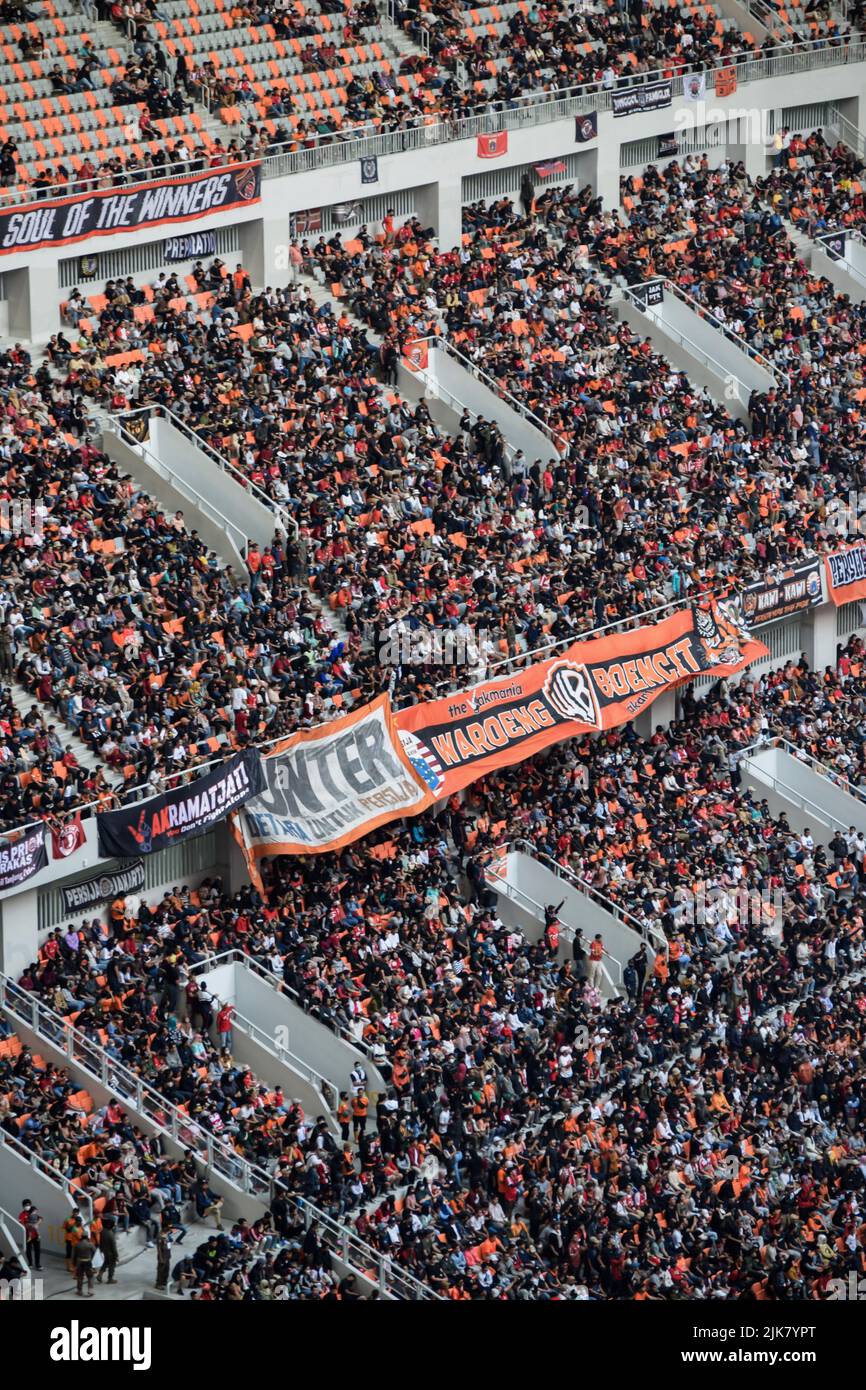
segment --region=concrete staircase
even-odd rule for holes
[[[156,1266],[156,1244],[147,1241],[144,1227],[132,1227],[128,1233],[117,1231],[117,1241],[119,1257],[113,1284],[93,1282],[93,1302],[140,1301],[146,1293],[155,1292]],[[41,1280],[44,1300],[78,1301],[75,1278],[66,1268],[64,1259],[60,1255],[43,1253]],[[205,1223],[196,1219],[193,1206],[189,1203],[180,1215],[187,1234],[180,1242],[175,1239],[171,1249],[170,1269],[186,1254],[191,1253],[214,1231],[213,1221]],[[230,1229],[231,1221],[227,1218],[223,1225]],[[89,1301],[85,1293],[80,1302]]]
[[[92,771],[101,771],[112,782],[111,774],[105,765],[51,707],[45,705],[15,680],[4,678],[4,682],[9,688],[13,704],[23,718],[35,707],[47,722],[55,722],[62,728],[62,738],[65,748],[72,751],[80,765]]]

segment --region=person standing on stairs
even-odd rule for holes
[[[100,1241],[100,1248],[104,1257],[104,1263],[97,1273],[97,1283],[102,1284],[104,1280],[109,1285],[117,1283],[115,1272],[118,1261],[118,1250],[114,1218],[106,1216],[104,1223]]]
[[[14,673],[16,646],[14,635],[10,626],[4,623],[0,628],[0,676],[12,677]]]

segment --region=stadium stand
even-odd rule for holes
[[[475,91],[502,100],[526,92],[598,82],[608,85],[620,77],[657,70],[683,69],[721,62],[729,53],[745,50],[755,42],[751,35],[740,33],[735,22],[716,4],[681,5],[659,0],[648,6],[627,3],[590,5],[571,3],[528,4],[521,0],[501,6],[479,6],[439,3],[409,13],[403,20],[408,33],[419,41],[423,34],[431,51],[447,68],[462,59]]]
[[[105,1251],[112,1284],[119,1238],[156,1250],[156,1294],[195,1301],[349,1301],[378,1295],[456,1300],[819,1300],[866,1255],[863,1215],[866,830],[804,815],[774,784],[765,798],[743,771],[752,752],[786,749],[859,811],[866,785],[866,642],[862,620],[830,609],[830,663],[778,647],[737,676],[684,683],[655,715],[574,737],[327,852],[265,858],[256,875],[229,837],[206,869],[168,851],[132,894],[98,889],[95,909],[68,908],[56,854],[24,912],[0,915],[0,1126],[6,1139],[74,1205],[64,1227],[66,1269],[93,1290],[74,1253],[85,1234]],[[534,189],[532,176],[463,187],[460,244],[441,245],[422,196],[404,213],[359,211],[351,227],[294,237],[286,277],[253,271],[242,226],[232,251],[132,266],[115,247],[62,293],[62,331],[0,352],[0,849],[15,848],[17,831],[167,792],[223,756],[317,728],[387,693],[396,708],[467,687],[601,629],[631,627],[690,602],[736,597],[752,582],[815,562],[839,549],[838,513],[866,487],[862,459],[864,302],[812,269],[818,234],[863,231],[863,155],[815,120],[757,157],[737,143],[616,165],[620,206],[605,206],[599,178]],[[71,194],[120,186],[168,163],[178,174],[365,131],[373,135],[579,85],[674,77],[812,39],[824,50],[851,42],[860,10],[751,5],[768,38],[758,40],[717,4],[431,4],[381,13],[373,0],[116,3],[12,0],[1,8],[0,175],[8,200],[60,184]],[[198,532],[196,503],[173,514],[114,458],[110,430],[168,418],[184,429],[204,497],[214,460],[263,504],[274,534],[228,565]],[[358,1044],[345,1090],[320,1077],[321,1113],[291,1093],[279,1047],[243,1051],[244,1028],[209,977],[229,960],[245,962],[333,1040]],[[775,381],[735,406],[665,355],[657,323],[619,312],[657,277]],[[629,945],[616,956],[550,901],[511,919],[496,868],[515,847],[605,913]],[[383,643],[421,630],[473,638],[464,665],[382,660]],[[488,417],[445,395],[410,354],[420,342],[490,389]],[[39,535],[8,526],[8,504],[43,503]],[[517,417],[545,444],[533,458],[508,437]],[[83,892],[95,874],[92,860],[71,870]]]
[[[21,984],[45,995],[87,1035],[137,1066],[204,1126],[224,1126],[238,1149],[272,1150],[284,1188],[300,1190],[341,1217],[350,1214],[360,1235],[451,1298],[558,1297],[584,1284],[592,1296],[690,1297],[749,1290],[773,1297],[807,1296],[829,1279],[841,1256],[819,1215],[826,1210],[844,1227],[851,1207],[838,1158],[859,1152],[846,1121],[845,1097],[857,1067],[859,965],[863,954],[862,842],[835,852],[833,862],[737,787],[736,755],[786,691],[804,699],[819,683],[806,669],[787,669],[693,703],[682,721],[644,743],[631,734],[566,747],[545,763],[523,763],[474,789],[472,799],[394,833],[395,858],[378,858],[362,845],[333,858],[276,863],[267,906],[251,888],[229,902],[217,891],[175,897],[111,927],[52,934]],[[365,1039],[379,1039],[389,1060],[390,1090],[379,1097],[371,1134],[353,1105],[354,1146],[293,1114],[292,1107],[221,1058],[190,1024],[214,1007],[191,1002],[191,1022],[177,1024],[178,964],[197,961],[210,935],[217,950],[230,946],[282,961],[284,978],[323,1014],[348,1020],[353,1000],[362,1006]],[[665,949],[639,952],[626,976],[627,997],[604,1007],[580,940],[566,960],[497,922],[478,887],[467,900],[458,884],[461,872],[518,830],[538,848],[591,875],[595,884],[665,932]],[[273,1273],[257,1238],[240,1251],[212,1237],[201,1248],[227,1272],[212,1280],[194,1257],[178,1264],[178,1285],[229,1300]],[[794,1245],[815,1218],[821,1252],[791,1268],[785,1261],[730,1258],[743,1233],[784,1230]],[[785,948],[779,952],[760,913],[744,925],[733,904],[742,887],[758,896],[777,886],[785,897]],[[676,891],[699,880],[717,890],[705,920],[688,921]],[[820,1133],[838,1157],[819,1183],[809,1137]],[[767,1067],[778,1077],[785,1098],[769,1117],[762,1115]],[[588,1053],[573,1046],[580,1026],[592,1032]],[[586,789],[571,790],[579,766],[590,770]],[[780,1165],[791,1167],[792,1184],[774,1179]],[[827,990],[834,985],[837,1010],[826,1012]],[[845,687],[851,670],[842,666],[833,679]],[[822,1053],[822,1043],[839,1038],[841,1049]],[[666,1094],[650,1080],[668,1074]],[[638,1017],[651,1044],[634,1033]],[[696,1045],[682,1052],[685,1029]]]
[[[131,176],[142,177],[150,166],[172,164],[184,169],[192,152],[212,143],[201,118],[179,89],[169,86],[164,56],[132,54],[128,59],[95,32],[95,27],[71,0],[44,0],[33,8],[9,5],[0,36],[4,59],[0,72],[0,182],[9,193],[25,191],[38,195],[59,186],[71,192],[110,187]]]

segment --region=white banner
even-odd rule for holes
[[[384,694],[371,704],[320,729],[292,736],[263,760],[265,790],[248,801],[238,816],[245,853],[253,860],[272,855],[314,853],[338,849],[386,821],[417,812],[432,800],[429,790],[419,779],[403,747],[395,726],[388,696]]]

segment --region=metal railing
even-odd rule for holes
[[[512,883],[494,868],[490,866],[486,871],[487,881],[496,886],[496,890],[515,903],[530,915],[543,922],[545,917],[545,908],[516,884]],[[603,947],[602,962],[602,970],[608,981],[613,995],[624,990],[622,966],[615,957]],[[569,943],[573,942],[575,935],[575,927],[563,921],[562,938]]]
[[[738,334],[727,324],[717,318],[713,312],[676,283],[665,277],[665,292],[670,292],[703,320],[709,322],[711,326],[770,375],[775,386],[779,377],[783,378],[786,384],[790,384],[788,374],[774,364]]]
[[[644,923],[631,912],[603,893],[568,866],[562,864],[544,851],[540,850],[525,838],[517,838],[509,843],[509,847],[528,854],[560,877],[570,882],[583,894],[589,897],[600,907],[643,939],[653,938],[657,945],[666,946],[666,939],[661,931],[648,922]]]
[[[167,420],[195,447],[200,450],[223,472],[271,512],[276,514],[286,534],[297,531],[297,525],[284,507],[273,499],[234,464],[220,453],[191,426],[168,407],[160,403],[149,402],[135,408],[105,417],[113,424],[136,417],[158,415]],[[141,447],[141,442],[131,436],[127,442]]]
[[[26,1245],[26,1233],[24,1228],[18,1220],[6,1209],[0,1206],[0,1233],[7,1248],[6,1253],[23,1258]]]
[[[825,808],[818,805],[803,793],[791,787],[774,773],[763,767],[756,767],[752,774],[755,780],[769,787],[801,810],[807,813],[820,824],[834,831],[845,831],[848,827],[839,821]],[[739,760],[748,768],[750,760],[747,756]]]
[[[231,1186],[269,1207],[281,1184],[260,1166],[251,1163],[214,1135],[208,1133],[98,1045],[82,1037],[69,1020],[60,1017],[34,996],[0,974],[0,1006],[59,1050],[86,1075],[96,1081],[165,1136],[171,1138]],[[358,1274],[376,1281],[385,1297],[411,1301],[437,1299],[441,1296],[409,1274],[394,1269],[390,1260],[369,1246],[350,1229],[307,1200],[286,1192],[283,1196],[292,1208],[302,1212],[307,1226],[315,1220],[332,1249]],[[41,1160],[33,1165],[46,1168],[53,1181],[75,1195],[62,1175]],[[9,1143],[30,1160],[37,1157],[1,1130],[0,1141]]]
[[[847,242],[852,241],[857,241],[861,247],[866,248],[866,239],[858,229],[854,227],[841,226],[834,232],[827,232],[815,235],[814,230],[814,220],[810,218],[808,235],[815,245],[850,277],[866,289],[866,274],[855,266],[847,255]],[[826,243],[836,235],[841,235],[845,238],[846,247],[840,260],[831,256]]]
[[[221,173],[260,162],[263,179],[313,171],[369,157],[422,150],[434,144],[450,143],[501,130],[528,128],[568,118],[584,110],[610,111],[614,92],[664,80],[661,69],[621,77],[608,85],[598,82],[530,94],[504,102],[488,102],[483,109],[451,118],[421,117],[406,127],[384,132],[371,124],[308,139],[300,149],[292,148],[296,140],[272,148],[263,158],[250,157],[219,167]],[[720,56],[707,72],[707,90],[715,90],[715,73],[721,69],[735,69],[738,87],[749,83],[819,69],[853,65],[866,61],[866,41],[860,32],[846,40],[818,39],[778,45],[766,50],[751,49]],[[171,162],[148,171],[145,177],[120,176],[111,191],[120,192],[149,183],[177,182],[208,168],[205,150],[181,164]],[[49,186],[36,195],[25,188],[0,191],[0,205],[34,206],[94,191],[98,181],[71,180],[67,184]],[[674,97],[681,94],[682,76],[697,66],[683,62],[671,80]]]
[[[835,128],[841,140],[858,154],[861,158],[866,156],[866,138],[857,126],[845,116],[837,106],[832,105],[829,110],[828,124]]]
[[[460,366],[524,419],[529,424],[553,442],[556,447],[562,451],[567,450],[567,440],[535,414],[522,402],[483,369],[453,345],[448,338],[435,338],[435,345],[441,347],[458,362]]]
[[[236,1188],[269,1204],[273,1194],[273,1180],[269,1174],[247,1161],[216,1136],[204,1130],[135,1073],[114,1058],[102,1047],[84,1037],[69,1019],[57,1014],[36,997],[0,974],[0,1005],[52,1044],[72,1062],[152,1124],[162,1133],[190,1151],[212,1171],[218,1174]]]
[[[779,16],[764,0],[745,0],[745,4],[749,13],[767,32],[770,36],[774,36],[774,27],[778,24]]]
[[[351,1031],[332,1020],[323,1020],[310,1013],[304,997],[255,958],[236,948],[232,948],[217,953],[192,967],[191,974],[205,974],[223,964],[238,964],[261,979],[278,993],[288,995],[300,1009],[339,1037],[345,1043],[372,1061],[372,1052],[363,1040],[354,1036]]]
[[[118,438],[135,452],[143,461],[182,495],[190,505],[196,508],[215,525],[227,535],[241,559],[245,557],[249,538],[245,531],[222,513],[218,507],[195,489],[179,474],[166,464],[142,441],[135,438],[122,422],[123,416],[116,415],[107,417]]]
[[[232,1026],[249,1036],[251,1040],[268,1052],[274,1059],[302,1077],[306,1081],[319,1093],[323,1105],[332,1117],[335,1113],[338,1096],[331,1082],[303,1059],[296,1055],[264,1029],[241,1013],[233,1006]]]
[[[467,413],[474,424],[480,418],[477,412],[441,382],[433,377],[428,369],[417,369],[410,374],[424,385],[425,391],[435,398],[459,416]],[[516,452],[515,447],[503,437],[503,446],[506,457],[513,458]],[[447,348],[447,340],[436,337],[428,340],[433,347],[438,345]]]
[[[21,1159],[32,1167],[43,1178],[62,1190],[82,1217],[85,1224],[89,1224],[92,1217],[92,1201],[81,1189],[72,1187],[71,1183],[60,1170],[3,1128],[0,1126],[0,1146],[6,1145]]]
[[[671,322],[652,313],[656,306],[643,304],[634,286],[623,288],[623,295],[645,316],[662,329],[664,333],[685,348],[688,353],[724,382],[731,381],[737,386],[737,398],[746,405],[751,394],[748,385]]]
[[[856,800],[866,802],[866,788],[854,785],[840,772],[833,769],[803,749],[792,743],[782,736],[778,736],[772,741],[774,746],[781,747],[798,761],[806,763],[817,775],[822,776]]]

